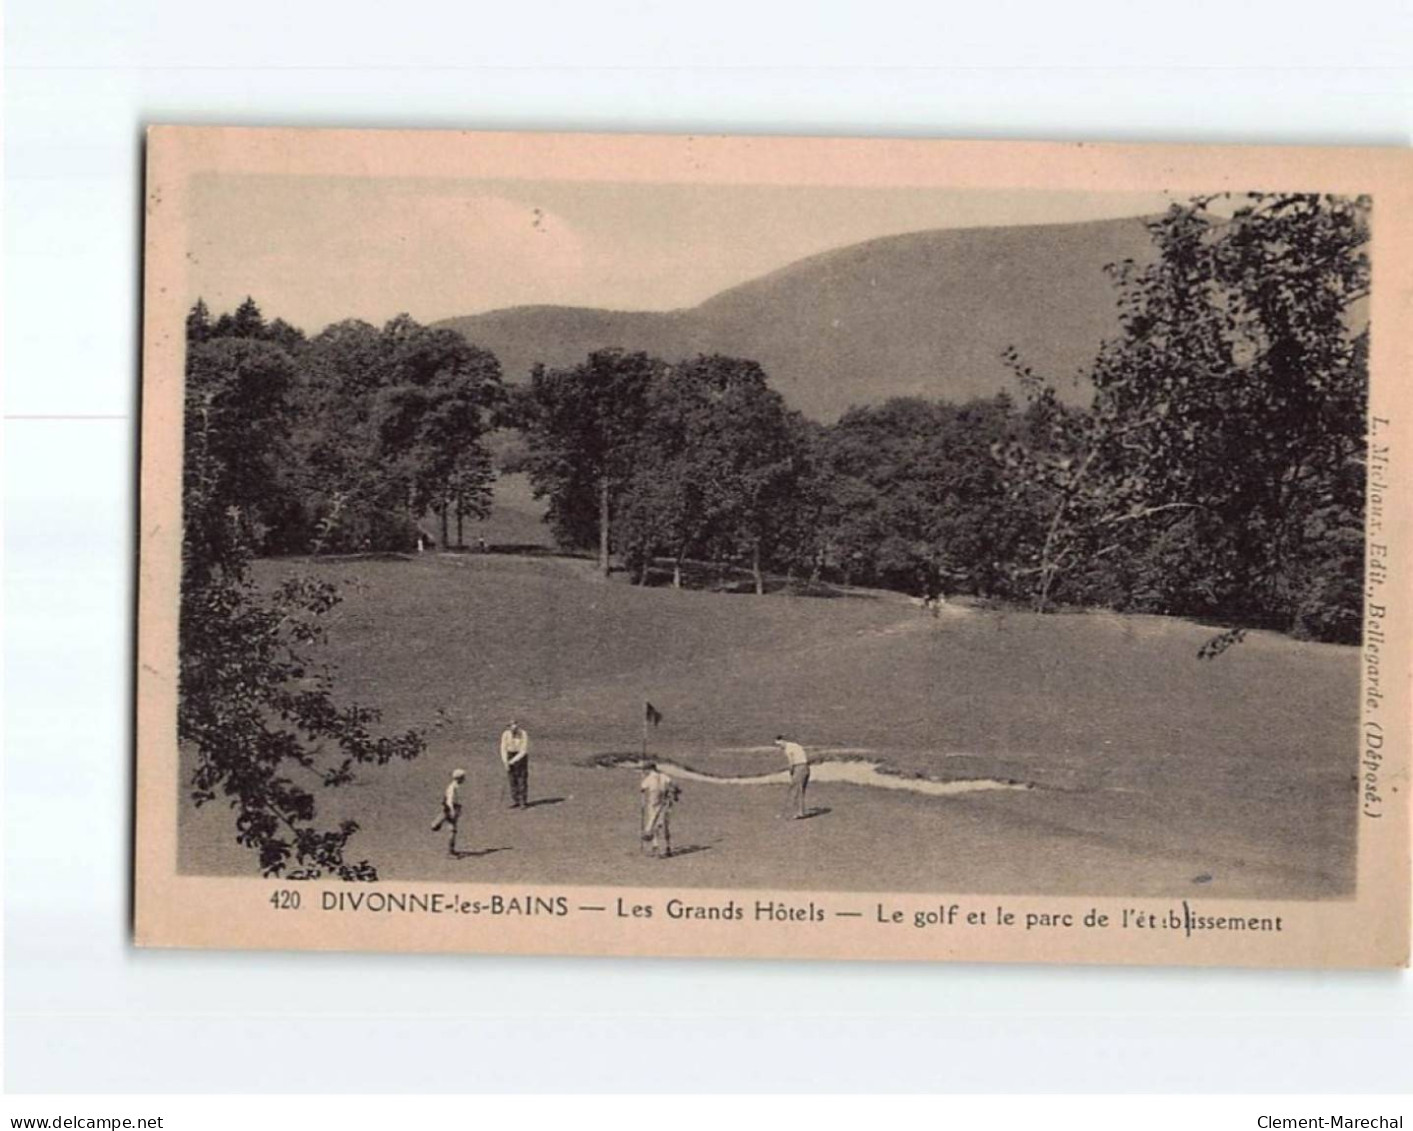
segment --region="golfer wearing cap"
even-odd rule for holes
[[[452,830],[447,854],[457,856],[457,840],[459,821],[462,809],[459,799],[459,790],[466,777],[466,770],[458,768],[452,772],[451,779],[444,793],[442,805],[442,816],[432,827],[433,832],[439,831],[448,824]]]
[[[649,761],[644,766],[645,773],[640,785],[642,796],[642,830],[641,839],[644,852],[651,856],[667,858],[672,855],[669,821],[672,807],[680,796],[680,789],[670,777],[661,771],[655,762]]]
[[[782,816],[802,819],[806,816],[805,801],[805,792],[810,779],[810,765],[808,755],[802,746],[792,741],[788,741],[784,735],[777,735],[773,744],[784,753],[788,761],[790,776],[790,791],[786,809]]]
[[[511,799],[511,808],[528,808],[528,763],[529,741],[528,734],[513,718],[500,738],[500,757],[508,776]]]

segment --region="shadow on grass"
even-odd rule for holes
[[[710,850],[711,845],[698,845],[694,844],[675,848],[671,851],[670,856],[665,858],[671,859]]]
[[[832,812],[832,808],[828,807],[814,807],[806,809],[804,813],[794,819],[806,820],[827,815]]]
[[[416,551],[376,550],[339,553],[271,555],[272,558],[309,563],[338,563],[368,561],[401,561],[406,562],[414,560],[417,556]]]
[[[755,578],[748,570],[726,563],[716,564],[690,560],[683,562],[679,575],[675,575],[669,560],[657,558],[644,574],[640,566],[618,572],[633,583],[648,588],[672,588],[676,578],[680,578],[680,589],[710,592],[723,595],[757,595]],[[876,600],[876,595],[826,581],[765,573],[761,579],[764,594],[831,599],[853,599]]]
[[[489,555],[501,555],[543,557],[566,557],[587,559],[589,555],[576,553],[540,543],[492,543],[482,550],[467,551],[474,553],[483,553]]]
[[[432,548],[425,552],[455,556],[478,557],[504,556],[517,557],[557,557],[590,560],[589,554],[559,548],[545,543],[495,542],[484,546],[451,544]],[[417,557],[415,552],[397,555],[407,560]]]
[[[567,800],[565,797],[552,797],[550,798],[542,798],[527,802],[524,807],[526,809],[531,809],[543,806],[550,806],[560,804]]]
[[[509,851],[513,850],[511,846],[502,846],[476,850],[458,850],[451,854],[457,859],[462,859],[479,858],[491,855],[500,852]]]

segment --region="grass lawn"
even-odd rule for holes
[[[361,824],[353,856],[370,858],[385,879],[1011,893],[1333,898],[1352,895],[1355,846],[1358,663],[1356,650],[1257,633],[1211,662],[1195,656],[1214,629],[1162,618],[951,610],[934,619],[903,599],[871,592],[831,599],[646,589],[597,578],[589,561],[494,552],[335,562],[263,561],[256,572],[265,581],[308,569],[344,585],[345,601],[332,616],[329,656],[340,668],[340,697],[383,707],[388,728],[442,723],[420,760],[368,771],[360,784],[323,794],[321,820],[351,815]],[[652,752],[713,775],[757,775],[783,768],[769,739],[785,730],[822,757],[856,756],[938,780],[1008,778],[1036,788],[939,796],[841,782],[811,785],[812,820],[779,820],[785,787],[687,781],[672,823],[675,845],[690,850],[664,862],[639,854],[637,773],[589,764],[594,756],[639,748],[644,698],[665,713]],[[184,800],[180,830],[183,871],[254,875],[253,855],[234,844],[232,814],[219,803],[197,810]],[[514,715],[532,734],[531,810],[505,810],[496,746],[501,728]],[[467,769],[462,844],[479,854],[450,859],[443,836],[429,831],[451,768]]]

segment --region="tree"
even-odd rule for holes
[[[212,329],[212,336],[217,337],[251,338],[256,339],[262,338],[266,331],[265,321],[258,305],[251,296],[247,296],[234,313],[223,313],[216,321]]]
[[[681,570],[686,559],[714,537],[720,535],[730,501],[734,441],[726,401],[734,377],[747,374],[743,367],[737,373],[726,359],[700,359],[665,369],[651,385],[644,423],[636,438],[632,475],[624,493],[624,526],[627,540],[646,561],[662,550],[674,560],[674,587],[682,584]]]
[[[647,413],[648,389],[664,368],[662,362],[645,354],[609,349],[592,352],[585,362],[571,368],[552,370],[536,365],[527,390],[517,401],[515,419],[526,434],[530,451],[527,465],[536,496],[549,499],[549,519],[563,544],[585,546],[596,533],[600,571],[607,577],[611,567],[612,527],[617,504],[632,474],[638,437]]]
[[[919,576],[933,561],[934,534],[932,527],[939,506],[930,487],[936,476],[931,466],[935,435],[950,405],[913,398],[896,398],[877,406],[852,407],[828,432],[822,457],[831,500],[827,522],[834,554],[849,581],[872,582],[915,591]]]
[[[1009,499],[1002,470],[992,454],[998,444],[1005,442],[1020,426],[1011,397],[1004,393],[992,398],[962,404],[943,415],[930,468],[934,477],[932,490],[936,511],[929,533],[934,547],[930,568],[935,570],[931,592],[939,595],[947,589],[986,595],[1011,595],[1010,564],[1033,528],[1033,519],[1027,509],[1015,507]]]
[[[709,367],[724,366],[728,375],[721,393],[718,419],[722,422],[722,453],[724,457],[722,533],[728,545],[749,556],[756,595],[765,594],[763,567],[772,562],[786,532],[795,527],[791,520],[808,465],[803,430],[797,426],[798,416],[788,411],[781,396],[769,387],[757,363],[711,357],[703,362]]]
[[[777,567],[787,569],[792,581],[800,573],[810,583],[818,582],[828,559],[829,535],[827,524],[830,505],[829,484],[824,471],[824,453],[828,428],[793,411],[786,418],[792,462],[793,487],[786,506],[774,516],[772,556]]]
[[[823,515],[832,557],[851,579],[934,595],[952,588],[989,593],[1005,591],[1006,566],[1018,542],[1017,512],[1009,502],[1001,470],[990,453],[1018,427],[1010,399],[1004,396],[962,404],[900,397],[874,406],[855,407],[825,433],[819,461],[829,503]]]
[[[442,516],[444,542],[451,507],[461,516],[484,517],[489,508],[493,470],[486,438],[505,396],[497,358],[451,331],[424,327],[404,314],[379,329],[355,319],[331,325],[314,338],[300,356],[302,423],[297,438],[304,477],[303,495],[316,527],[313,549],[406,549],[415,541],[418,519],[430,506]]]
[[[265,325],[263,332],[260,335],[261,339],[278,345],[292,356],[300,356],[307,344],[307,340],[303,331],[279,318]]]
[[[291,524],[297,526],[297,505],[291,480],[290,426],[294,411],[295,365],[281,348],[258,340],[214,338],[188,349],[185,390],[188,449],[205,453],[200,463],[187,465],[188,475],[198,471],[207,478],[198,483],[187,480],[187,492],[207,504],[188,515],[188,522],[213,524],[206,536],[212,543],[234,538],[255,552],[282,548],[292,535]]]
[[[210,336],[212,330],[209,309],[201,298],[199,297],[186,318],[186,338],[188,346],[204,343]]]
[[[209,342],[190,351],[185,406],[182,579],[180,596],[178,742],[195,755],[190,794],[198,806],[223,798],[235,810],[236,841],[256,851],[262,874],[306,878],[329,875],[353,881],[377,878],[371,862],[348,859],[347,848],[359,826],[347,819],[328,829],[319,826],[314,789],[334,788],[354,781],[359,767],[415,757],[425,746],[419,731],[381,737],[371,733],[380,713],[365,706],[340,706],[333,697],[332,670],[316,663],[313,651],[322,638],[321,619],[339,600],[332,586],[303,577],[287,581],[270,594],[261,593],[249,575],[254,546],[249,510],[259,508],[268,495],[269,462],[291,384],[292,367],[285,352],[266,342],[232,339]]]
[[[1058,400],[1054,391],[1023,365],[1013,350],[1006,357],[1017,371],[1029,401],[1019,432],[992,446],[997,463],[1005,469],[1007,491],[1013,511],[1032,515],[1011,565],[1012,579],[1020,588],[1028,577],[1036,611],[1048,610],[1057,584],[1079,563],[1092,563],[1121,547],[1113,545],[1098,549],[1090,544],[1112,513],[1122,513],[1122,506],[1096,464],[1108,432],[1089,410],[1070,408]],[[1082,588],[1074,595],[1081,602],[1095,594]]]
[[[385,472],[404,483],[410,512],[414,515],[432,506],[440,512],[445,542],[447,509],[453,504],[481,518],[488,512],[493,471],[485,439],[493,416],[504,397],[499,363],[493,355],[472,345],[452,330],[425,328],[403,314],[385,326],[386,376],[374,395],[375,461]]]
[[[1122,331],[1101,350],[1093,371],[1094,403],[1083,419],[1068,421],[1044,458],[1021,459],[1054,502],[1040,565],[1039,603],[1044,606],[1057,580],[1106,554],[1138,560],[1136,581],[1158,611],[1208,615],[1341,639],[1357,639],[1362,547],[1350,534],[1362,524],[1364,435],[1367,388],[1368,201],[1306,194],[1252,194],[1240,199],[1206,198],[1175,206],[1149,226],[1159,253],[1154,263],[1116,265]],[[1310,616],[1311,609],[1333,605],[1334,617]]]
[[[623,493],[625,539],[644,566],[658,549],[665,549],[674,560],[674,584],[681,585],[681,567],[689,555],[713,549],[726,556],[748,555],[758,593],[764,590],[762,566],[786,525],[799,475],[803,440],[778,394],[771,390],[760,366],[751,360],[704,354],[665,369],[650,385],[646,415],[636,437],[632,473]]]
[[[413,540],[406,513],[406,494],[378,464],[376,434],[372,418],[376,393],[387,380],[387,350],[380,330],[368,323],[351,319],[330,325],[312,339],[301,358],[303,414],[294,438],[303,474],[303,496],[312,528],[308,548],[314,553],[371,549],[404,549]]]

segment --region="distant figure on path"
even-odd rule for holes
[[[466,770],[458,768],[453,771],[450,781],[444,793],[442,805],[442,816],[432,827],[433,832],[439,831],[448,824],[452,830],[447,854],[457,856],[457,840],[459,823],[462,807],[459,798],[459,790],[466,777]]]
[[[642,833],[641,838],[644,852],[650,856],[665,858],[672,856],[669,823],[671,808],[680,796],[680,789],[672,779],[658,768],[655,762],[650,761],[644,765],[645,775],[640,785],[642,796]]]
[[[806,816],[805,801],[805,794],[810,778],[810,765],[808,755],[802,746],[792,741],[788,741],[784,735],[777,735],[773,744],[787,756],[790,774],[790,791],[786,809],[781,816],[791,816],[795,819],[802,819]],[[789,811],[793,808],[793,814]]]
[[[527,732],[513,718],[500,738],[500,756],[508,775],[511,798],[511,808],[524,808],[528,806],[528,766],[529,740]]]

